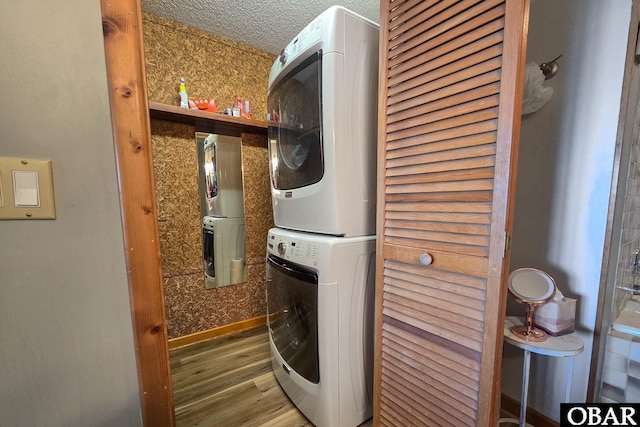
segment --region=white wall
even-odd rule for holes
[[[526,266],[540,268],[551,274],[564,294],[578,299],[577,330],[585,345],[585,352],[576,358],[571,401],[585,401],[587,389],[607,212],[621,95],[621,89],[632,0],[609,1],[605,0],[531,0],[527,61],[546,62],[561,54],[559,73],[545,84],[554,88],[554,94],[549,103],[538,112],[523,118],[520,147],[511,269]],[[554,419],[559,420],[559,403],[564,399],[566,360],[533,355],[532,361],[529,406]],[[503,367],[503,392],[518,400],[520,396],[522,353],[505,343]],[[524,307],[510,302],[507,315],[524,315]]]
[[[0,156],[44,158],[52,160],[57,219],[36,221],[0,221],[0,412],[0,424],[10,426],[137,426],[142,425],[127,280],[107,87],[99,1],[77,0],[3,0],[0,4],[0,39],[3,45],[0,60]]]

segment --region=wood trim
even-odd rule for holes
[[[587,402],[594,402],[597,398],[596,393],[599,393],[600,363],[604,354],[607,332],[609,325],[604,318],[611,306],[614,293],[614,286],[609,286],[611,274],[611,269],[616,269],[619,255],[619,239],[614,236],[617,230],[621,230],[623,224],[615,224],[616,220],[615,215],[618,209],[623,209],[627,183],[626,175],[628,170],[625,166],[621,166],[621,160],[625,157],[622,151],[629,151],[639,143],[640,135],[636,131],[634,125],[637,121],[640,114],[639,88],[637,83],[640,71],[635,56],[636,45],[638,41],[638,27],[640,23],[640,0],[632,0],[632,7],[621,99],[621,106],[618,123],[608,210],[599,287],[599,291],[594,329],[589,378],[587,389]],[[629,147],[623,147],[624,138],[631,133]]]
[[[515,198],[515,186],[521,118],[529,13],[529,0],[506,0],[504,40],[501,86],[501,101],[498,121],[495,178],[494,198],[493,203],[485,316],[485,333],[482,347],[495,351],[483,351],[480,372],[480,383],[477,425],[492,425],[498,417],[499,411],[500,388],[503,342],[503,327],[505,319],[508,277],[510,253],[505,251],[506,232],[512,233]]]
[[[419,249],[406,246],[385,244],[383,241],[379,252],[384,258],[410,264],[420,265],[419,258],[423,253],[428,252],[432,259],[432,263],[429,268],[433,268],[446,271],[463,272],[461,273],[481,277],[488,269],[487,258],[483,257],[433,250],[424,251]]]
[[[227,115],[209,112],[191,109],[187,109],[176,106],[164,104],[156,102],[149,102],[149,111],[152,119],[166,120],[180,122],[190,124],[194,126],[199,130],[210,132],[215,132],[227,135],[239,135],[243,132],[250,133],[267,134],[268,122],[228,116]]]
[[[384,214],[386,210],[385,187],[385,176],[379,172],[386,169],[385,141],[386,135],[386,98],[388,97],[387,84],[389,73],[385,59],[388,54],[388,37],[384,36],[389,32],[389,20],[384,18],[390,16],[390,2],[386,0],[380,0],[379,76],[378,81],[378,142],[377,183],[376,248],[376,270],[375,279],[376,287],[375,292],[377,296],[383,291],[384,277],[384,242],[381,237],[384,233]],[[375,298],[374,357],[373,400],[373,416],[374,426],[379,426],[381,418],[382,352],[383,302],[382,298]]]
[[[149,118],[142,31],[141,6],[139,0],[101,0],[102,18],[105,48],[105,54],[119,185],[130,298],[140,394],[143,425],[158,427],[175,425],[172,385],[169,364],[168,341],[161,269]]]
[[[559,427],[558,423],[544,415],[534,409],[527,407],[527,423],[537,427]],[[520,407],[520,402],[502,393],[501,398],[501,410],[508,413],[511,416],[517,419],[519,417]],[[505,415],[501,415],[502,418]]]
[[[266,326],[266,315],[262,315],[257,317],[234,323],[206,330],[175,338],[169,340],[169,351],[174,349],[210,339],[219,337],[233,333],[241,332],[263,326]]]

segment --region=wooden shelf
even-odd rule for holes
[[[199,131],[235,136],[240,136],[241,133],[248,133],[267,134],[268,122],[228,116],[223,114],[185,108],[153,102],[149,102],[150,118],[155,119],[173,121],[183,123],[191,124]]]

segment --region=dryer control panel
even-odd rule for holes
[[[268,253],[275,255],[282,259],[302,265],[311,266],[317,266],[319,250],[318,245],[310,242],[294,238],[284,236],[276,235],[269,231],[267,249]]]

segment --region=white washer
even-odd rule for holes
[[[267,279],[267,313],[274,373],[285,392],[305,416],[317,427],[355,427],[372,416],[373,347],[375,266],[375,236],[343,238],[295,232],[274,228],[268,232]]]
[[[348,237],[375,234],[376,170],[377,134],[378,25],[342,7],[333,6],[316,18],[287,45],[271,68],[269,79],[267,109],[269,116],[269,142],[272,200],[275,226],[282,228]]]

